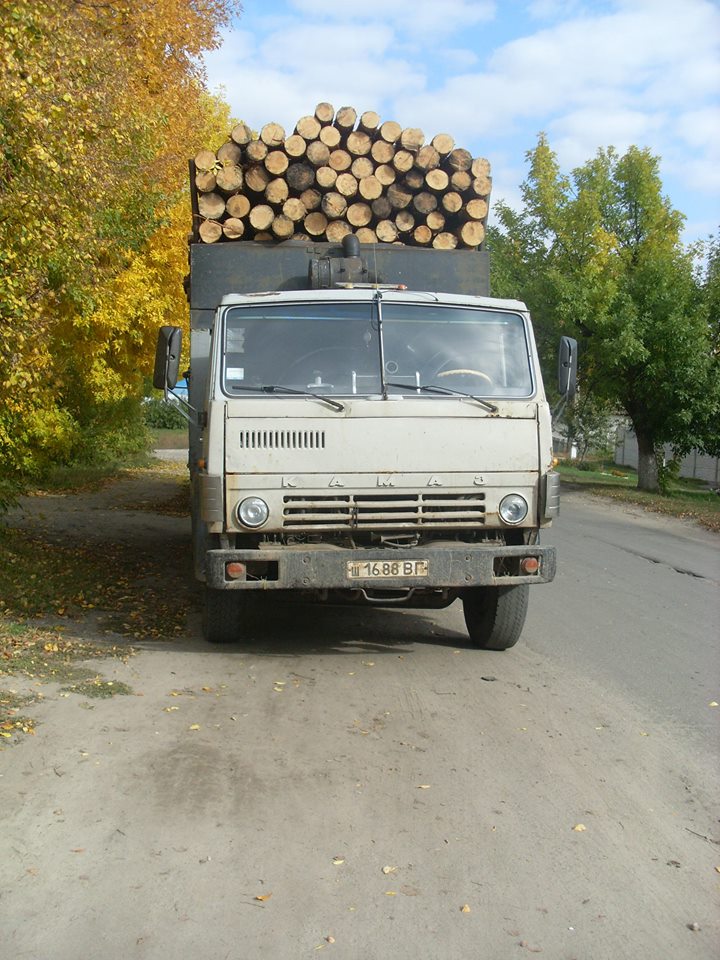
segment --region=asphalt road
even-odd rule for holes
[[[227,648],[208,649],[199,638],[199,616],[191,617],[186,638],[173,644],[146,644],[127,665],[108,660],[103,672],[129,683],[137,695],[96,702],[91,713],[72,698],[47,695],[37,736],[0,755],[3,828],[0,838],[0,960],[279,959],[304,957],[494,960],[540,954],[555,960],[685,960],[716,957],[719,939],[720,837],[717,764],[719,702],[720,538],[691,527],[570,494],[550,537],[561,550],[557,582],[535,588],[525,636],[513,651],[492,654],[468,648],[459,605],[437,614],[297,607],[271,610],[250,641]],[[124,535],[142,537],[144,526],[127,518]],[[184,537],[184,521],[174,521],[174,550]],[[91,520],[102,532],[102,511]]]

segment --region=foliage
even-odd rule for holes
[[[176,430],[188,426],[177,404],[158,398],[150,398],[143,406],[145,422],[149,428]]]
[[[579,339],[582,389],[595,398],[623,408],[631,419],[638,441],[640,455],[639,488],[657,489],[656,450],[667,441],[680,454],[693,447],[713,453],[720,410],[720,384],[717,349],[713,350],[708,314],[711,295],[697,282],[693,252],[685,250],[679,240],[683,217],[662,194],[658,158],[634,146],[621,156],[612,147],[599,151],[593,160],[564,176],[545,137],[541,136],[535,149],[528,154],[530,172],[523,186],[523,209],[519,213],[500,203],[496,209],[502,229],[492,233],[493,265],[497,293],[524,296],[537,320],[541,353],[548,369],[552,367],[556,340],[563,332]]]
[[[139,408],[142,369],[150,352],[151,328],[186,313],[181,284],[185,258],[181,195],[187,176],[186,158],[229,123],[227,107],[204,93],[198,55],[218,44],[219,31],[238,7],[236,0],[156,0],[150,5],[121,0],[108,4],[89,4],[75,0],[7,0],[0,8],[0,378],[3,394],[0,410],[0,449],[7,477],[39,476],[52,464],[99,457],[137,444],[142,424]]]
[[[606,450],[612,442],[611,436],[613,421],[613,408],[606,400],[599,400],[590,393],[583,391],[577,398],[574,404],[566,407],[564,416],[568,445],[576,444],[579,458],[581,464],[589,452]]]

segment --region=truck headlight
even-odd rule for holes
[[[258,497],[248,497],[239,503],[236,511],[238,519],[242,525],[251,528],[257,528],[263,525],[267,521],[269,514],[269,508],[265,501]]]
[[[521,495],[512,493],[506,496],[501,501],[499,507],[499,513],[501,518],[505,523],[515,525],[521,523],[527,515],[528,511],[528,505],[525,499]]]

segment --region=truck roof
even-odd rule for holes
[[[281,303],[294,302],[343,301],[371,301],[375,298],[377,289],[382,291],[383,302],[398,302],[415,303],[442,302],[450,305],[480,307],[526,313],[528,308],[522,301],[464,294],[458,294],[430,291],[418,291],[385,287],[364,286],[354,286],[346,289],[340,288],[320,290],[262,291],[244,294],[229,294],[222,297],[221,306],[246,305],[259,299],[272,300]]]

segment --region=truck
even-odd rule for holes
[[[302,241],[189,244],[190,368],[187,372],[192,535],[195,574],[203,588],[203,633],[209,643],[228,643],[250,635],[261,611],[266,623],[275,603],[288,601],[440,609],[460,600],[471,643],[482,650],[506,650],[518,641],[525,621],[530,586],[553,581],[556,569],[555,547],[540,542],[540,534],[559,513],[559,477],[554,468],[551,419],[529,312],[523,301],[491,298],[487,250],[439,250],[393,244],[360,244],[352,233],[337,243]],[[181,327],[165,326],[159,331],[153,382],[168,395],[180,377]],[[562,399],[573,397],[578,347],[569,337],[560,339],[557,388]]]

